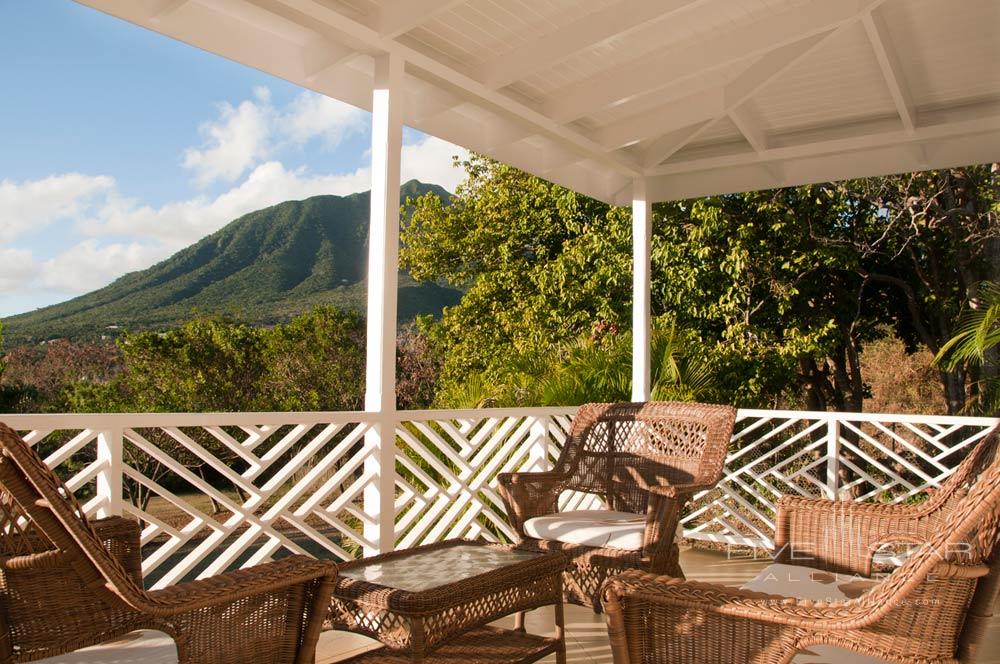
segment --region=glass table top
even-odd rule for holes
[[[513,564],[536,558],[541,554],[530,552],[502,550],[475,544],[461,544],[448,547],[418,552],[384,561],[358,565],[341,571],[340,576],[411,592],[419,592],[479,575]]]

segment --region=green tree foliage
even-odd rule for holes
[[[852,195],[870,202],[878,211],[878,218],[870,233],[854,240],[854,247],[861,257],[862,273],[868,287],[865,291],[880,290],[886,294],[885,304],[898,334],[913,349],[922,346],[937,355],[950,338],[957,318],[963,306],[975,308],[978,285],[984,281],[1000,281],[1000,224],[997,219],[997,207],[1000,201],[1000,175],[994,165],[914,173],[873,179],[850,183]],[[941,367],[940,381],[951,413],[964,412],[969,395],[975,399],[975,386],[980,382],[983,366],[963,363]]]
[[[993,415],[1000,412],[1000,385],[998,359],[1000,347],[1000,284],[985,281],[981,286],[977,296],[971,300],[968,307],[959,318],[953,337],[942,348],[934,360],[950,372],[964,365],[980,369],[980,380],[976,383],[971,405],[973,410]]]
[[[506,406],[565,406],[601,401],[628,401],[631,394],[631,337],[605,328],[592,335],[580,337],[560,345],[543,355],[526,355],[515,359],[499,381],[488,382],[482,374],[474,374],[461,381],[448,383],[438,395],[438,406],[455,408],[468,408]],[[691,352],[700,345],[696,340],[673,329],[655,330],[652,336],[652,398],[659,400],[714,400],[717,389],[711,365],[699,352]]]
[[[983,213],[983,189],[977,183],[986,169],[970,168],[899,178],[807,186],[654,205],[652,307],[658,328],[684,331],[683,357],[711,367],[713,392],[722,400],[745,406],[799,405],[814,409],[861,410],[867,390],[859,358],[865,343],[880,336],[880,325],[894,327],[904,339],[915,341],[907,297],[900,297],[899,284],[933,269],[936,256],[956,256],[948,272],[982,272],[981,240],[993,232]],[[576,342],[602,326],[625,329],[630,317],[631,283],[630,213],[627,209],[610,207],[481,156],[464,163],[469,176],[446,208],[430,196],[411,201],[412,215],[403,233],[402,259],[415,278],[441,280],[468,289],[460,305],[447,308],[441,322],[427,331],[445,353],[441,396],[444,402],[469,402],[477,397],[520,402],[508,386],[540,380],[536,372],[522,371],[525,361],[550,367],[602,359],[611,373],[598,391],[609,399],[622,394],[629,361],[626,344],[604,341],[590,346]],[[949,321],[957,313],[963,293],[948,286],[929,290],[919,312]],[[935,231],[923,231],[914,211],[922,199],[928,212],[920,219]],[[919,182],[938,183],[936,198]],[[535,404],[548,401],[543,395],[531,393]],[[561,356],[564,362],[538,361]]]
[[[286,324],[270,328],[258,328],[242,322],[220,317],[197,318],[169,331],[125,333],[118,339],[122,369],[112,380],[101,383],[83,381],[74,386],[71,406],[76,410],[150,412],[187,412],[349,410],[358,408],[363,390],[363,326],[359,316],[329,307],[318,307]]]
[[[17,345],[63,337],[78,340],[112,334],[118,329],[162,329],[182,325],[196,311],[209,315],[234,315],[254,325],[272,325],[309,310],[314,306],[331,304],[361,313],[365,305],[365,281],[370,204],[368,191],[346,196],[317,196],[299,201],[288,201],[247,214],[150,268],[125,275],[108,286],[65,302],[7,318],[8,338]],[[404,273],[399,282],[399,312],[401,320],[409,320],[420,314],[437,314],[444,305],[457,302],[462,293],[432,283],[416,284]],[[412,180],[402,185],[401,196],[431,195],[447,201],[449,194],[443,188]]]

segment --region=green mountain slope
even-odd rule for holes
[[[194,312],[235,314],[252,323],[267,324],[283,320],[320,303],[363,311],[365,306],[369,192],[345,196],[318,196],[300,201],[290,201],[247,214],[149,269],[124,275],[110,285],[69,301],[4,319],[4,335],[8,345],[61,337],[91,337],[105,333],[112,326],[129,329],[167,327],[189,318]],[[400,275],[399,318],[404,321],[425,313],[439,314],[443,307],[458,302],[461,292],[433,284],[417,284],[405,274]],[[450,195],[442,188],[413,180],[403,185],[402,198],[433,192],[447,199]]]

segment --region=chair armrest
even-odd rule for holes
[[[901,542],[924,543],[930,537],[927,520],[922,518],[920,512],[909,506],[835,501],[790,496],[779,499],[775,533],[775,561],[804,565],[832,572],[871,576],[873,556],[881,545],[887,542]]]
[[[698,483],[675,484],[656,486],[649,489],[645,529],[643,539],[643,557],[648,570],[655,573],[681,575],[678,560],[678,550],[675,540],[676,532],[682,510],[687,501],[696,493],[714,488],[716,483],[700,482]]]
[[[548,472],[520,472],[518,473],[504,473],[497,476],[498,490],[505,504],[508,518],[518,535],[523,538],[523,525],[528,519],[556,512],[558,508],[558,498],[564,487],[568,477],[562,473]]]
[[[631,569],[609,579],[602,590],[604,596],[613,595],[619,599],[630,596],[638,597],[658,605],[673,605],[739,618],[825,631],[860,628],[872,623],[891,609],[892,605],[875,605],[865,597],[839,602],[818,602],[780,595],[776,595],[706,582],[687,580],[665,575],[658,575],[637,569]]]
[[[667,576],[659,576],[638,570],[629,570],[608,580],[602,588],[603,607],[607,614],[608,628],[615,664],[637,664],[652,660],[682,664],[702,664],[709,661],[721,661],[760,664],[790,660],[797,650],[803,629],[830,632],[863,627],[877,620],[886,609],[877,609],[854,601],[825,605],[702,582],[687,581]],[[657,639],[645,638],[652,625],[664,626],[664,635]]]
[[[228,605],[247,597],[281,592],[293,587],[317,581],[327,581],[331,584],[336,577],[337,567],[332,562],[313,559],[303,555],[292,555],[279,560],[194,581],[187,582],[146,593],[148,605],[134,608],[159,616],[170,616],[202,609]]]
[[[154,618],[152,624],[160,623],[176,630],[178,640],[186,643],[184,661],[218,661],[219,648],[226,648],[231,661],[278,661],[305,664],[315,662],[316,643],[329,607],[330,596],[337,571],[336,564],[299,555],[294,555],[272,562],[143,594],[136,608]]]
[[[121,564],[129,575],[138,585],[142,586],[140,535],[141,528],[137,521],[119,516],[115,516],[106,518],[89,521],[97,535],[111,556]]]

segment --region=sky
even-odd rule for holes
[[[280,202],[322,194],[342,195],[370,189],[370,113],[65,0],[0,0],[0,318],[62,301],[103,286],[128,272],[147,268],[246,213]],[[466,152],[444,141],[407,129],[404,133],[402,181],[415,178],[453,190],[463,175],[451,162]]]

